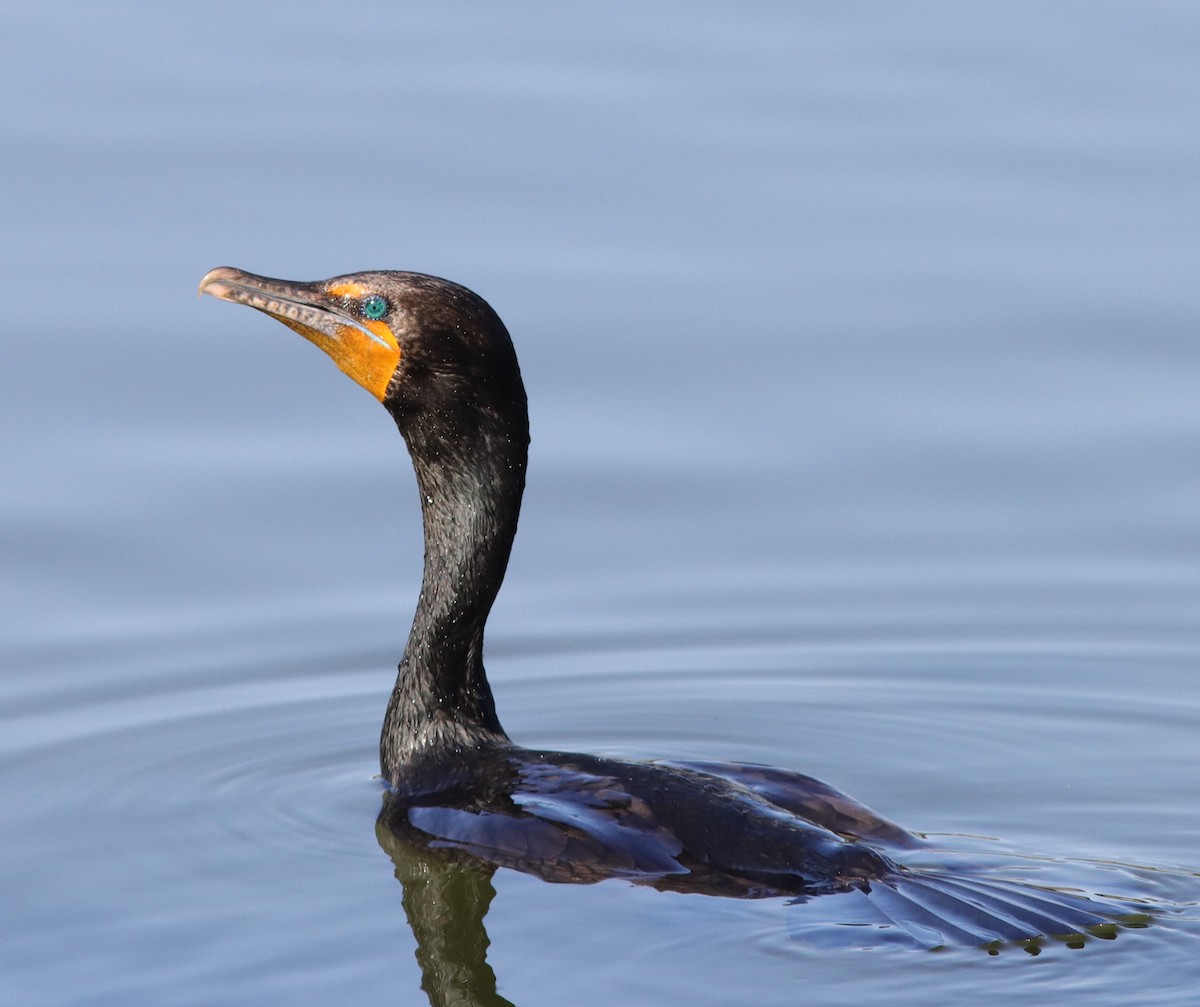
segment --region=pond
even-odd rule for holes
[[[1199,978],[1200,794],[1195,783],[1200,723],[1200,340],[1200,133],[1200,13],[1182,4],[717,6],[382,3],[247,5],[229,13],[115,3],[90,13],[43,5],[10,15],[5,60],[5,365],[0,371],[4,633],[0,638],[1,1001],[17,1004],[436,1003],[454,969],[479,1003],[900,1004],[1190,1004]],[[489,625],[487,663],[503,725],[523,745],[633,757],[757,762],[816,775],[972,862],[1032,883],[1118,898],[1150,919],[1079,947],[913,950],[838,929],[834,902],[730,899],[655,891],[619,881],[557,886],[514,871],[457,872],[377,836],[379,726],[420,583],[420,511],[405,448],[384,410],[294,334],[256,314],[193,296],[199,277],[220,263],[303,280],[377,267],[445,274],[486,296],[513,333],[531,402],[530,485],[509,573]]]

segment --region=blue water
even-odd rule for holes
[[[235,9],[27,6],[6,12],[0,64],[3,201],[0,552],[0,1003],[31,1004],[425,1003],[396,869],[376,840],[376,736],[420,576],[419,510],[402,444],[380,406],[281,325],[193,294],[200,275],[220,263],[305,280],[363,268],[411,268],[463,281],[489,299],[513,331],[531,399],[534,450],[521,533],[489,633],[489,667],[504,725],[522,743],[629,755],[762,761],[826,778],[905,825],[1013,859],[1031,879],[1117,892],[1149,907],[1156,924],[1075,950],[930,953],[819,947],[779,902],[740,903],[604,885],[558,886],[500,871],[486,925],[499,991],[513,1004],[1025,1004],[1192,1004],[1197,986],[1200,693],[1200,284],[1200,14],[1191,3],[862,4],[816,6],[457,4],[240,5]]]

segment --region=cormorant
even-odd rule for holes
[[[380,758],[386,792],[379,822],[394,834],[455,856],[524,871],[552,881],[585,882],[618,877],[663,889],[740,897],[811,896],[854,890],[883,893],[886,917],[927,943],[981,943],[1085,932],[1111,923],[1113,907],[1019,883],[905,868],[889,852],[920,844],[917,838],[847,796],[809,777],[757,765],[643,762],[523,748],[510,741],[498,718],[483,664],[484,628],[510,557],[525,481],[529,434],[526,396],[513,344],[503,322],[482,298],[457,283],[414,272],[364,271],[317,282],[289,282],[221,266],[204,276],[199,292],[261,310],[310,339],[389,410],[407,444],[415,470],[423,516],[425,556],[421,591],[381,733]]]

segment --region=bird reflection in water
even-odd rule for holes
[[[377,840],[395,865],[395,875],[403,890],[402,903],[416,943],[416,958],[422,974],[422,986],[432,1007],[513,1007],[512,1003],[497,992],[497,979],[486,958],[489,945],[484,919],[495,895],[492,879],[495,868],[428,848],[425,844],[401,839],[380,823],[376,829]]]

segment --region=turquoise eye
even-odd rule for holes
[[[388,302],[382,295],[370,295],[363,299],[361,303],[361,309],[364,316],[371,320],[377,320],[382,318],[388,313]]]

